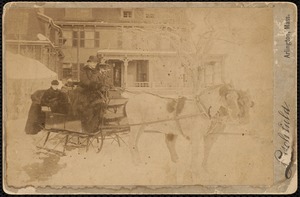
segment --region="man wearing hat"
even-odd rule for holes
[[[41,106],[46,106],[50,107],[51,111],[54,113],[58,113],[67,114],[68,112],[68,100],[67,95],[60,91],[58,88],[59,83],[58,80],[54,80],[51,82],[51,86],[50,88],[46,90],[41,99]]]
[[[80,91],[78,91],[79,94],[75,105],[79,109],[79,114],[81,117],[81,124],[84,131],[89,133],[96,132],[99,125],[101,121],[99,121],[102,117],[105,104],[106,96],[105,92],[108,90],[107,86],[104,82],[105,80],[103,75],[101,74],[99,65],[98,64],[98,58],[95,56],[90,56],[88,60],[86,65],[81,69],[79,87]]]
[[[95,56],[90,56],[88,60],[87,61],[87,65],[86,65],[81,69],[80,76],[80,81],[79,86],[87,90],[89,90],[91,91],[99,89],[101,84],[99,73],[99,69],[97,67],[98,62],[98,58]]]

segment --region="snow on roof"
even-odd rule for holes
[[[18,54],[15,54],[8,52],[6,54],[5,68],[6,70],[6,76],[7,78],[16,79],[37,79],[46,78],[57,77],[57,74],[49,69],[43,64],[37,60],[23,56]]]

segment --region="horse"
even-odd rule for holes
[[[221,134],[225,132],[226,126],[226,119],[227,115],[225,111],[221,108],[216,116],[211,119],[211,122],[207,132],[204,137],[204,154],[202,166],[206,169],[207,169],[207,163],[210,152],[213,146]],[[239,101],[237,103],[240,109],[240,116],[244,118],[240,120],[240,124],[247,124],[249,121],[250,115],[249,110],[254,107],[254,102],[251,100],[249,91],[236,90],[239,97],[237,101]],[[214,134],[218,134],[219,135],[214,135]]]
[[[165,134],[165,140],[172,162],[176,163],[179,159],[176,150],[176,140],[178,136],[183,136],[191,142],[192,159],[191,166],[192,170],[196,173],[197,169],[198,161],[202,159],[199,151],[203,151],[203,147],[205,135],[213,129],[214,121],[219,121],[223,119],[227,121],[235,122],[238,124],[247,124],[249,117],[250,99],[245,95],[241,95],[241,91],[235,90],[230,84],[222,84],[205,89],[205,90],[197,94],[193,98],[175,99],[147,93],[132,95],[125,106],[128,122],[130,126],[129,141],[129,146],[133,162],[138,165],[141,161],[138,148],[138,142],[140,137],[143,132],[148,130],[155,131]],[[244,102],[248,99],[248,103]]]

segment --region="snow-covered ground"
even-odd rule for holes
[[[76,149],[67,151],[67,155],[61,157],[39,151],[35,146],[41,138],[45,137],[46,132],[42,132],[34,136],[26,135],[23,129],[27,119],[19,119],[6,122],[6,128],[5,132],[7,141],[6,157],[7,165],[7,183],[16,187],[28,185],[38,185],[42,186],[49,185],[55,186],[68,185],[174,185],[191,184],[189,176],[189,142],[182,137],[178,137],[177,149],[180,160],[178,164],[172,163],[162,134],[146,133],[141,136],[139,146],[143,163],[137,166],[132,163],[130,153],[127,145],[122,143],[120,148],[117,143],[108,140],[104,142],[104,147],[100,153],[96,153],[92,150],[88,152]],[[208,165],[207,170],[200,171],[201,177],[200,176],[201,184],[214,185],[223,184],[237,184],[241,185],[254,183],[259,184],[264,184],[272,182],[272,163],[270,163],[270,157],[272,157],[272,143],[247,135],[241,135],[238,133],[235,135],[226,134],[220,135],[213,147],[208,159]],[[236,131],[236,128],[228,127],[226,133]],[[270,174],[270,176],[266,176],[261,172]],[[125,135],[124,139],[126,143],[128,139]]]

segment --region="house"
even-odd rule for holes
[[[169,88],[190,85],[188,79],[184,77],[184,72],[178,56],[178,49],[180,46],[180,36],[189,31],[191,27],[188,23],[184,10],[179,8],[175,8],[168,12],[163,8],[138,8],[132,9],[110,8],[67,8],[63,9],[53,8],[48,8],[43,10],[45,15],[51,17],[58,26],[60,26],[63,32],[63,37],[57,37],[58,41],[65,56],[63,60],[60,76],[67,79],[71,77],[75,80],[79,80],[79,71],[81,67],[85,65],[86,61],[90,55],[98,55],[99,61],[111,65],[113,82],[115,86],[131,88]]]
[[[50,18],[39,13],[40,11],[39,9],[29,8],[20,8],[16,7],[14,8],[10,8],[5,12],[4,19],[4,30],[5,50],[9,51],[13,53],[18,54],[38,60],[41,62],[53,71],[58,72],[61,66],[61,61],[64,56],[59,46],[55,43],[55,36],[63,34],[62,33],[60,26],[56,26]]]
[[[67,79],[71,78],[76,81],[80,81],[80,70],[85,64],[90,55],[97,55],[100,62],[109,64],[113,84],[117,87],[122,87],[133,89],[162,90],[162,92],[167,90],[190,89],[197,83],[204,87],[222,82],[222,69],[225,58],[221,55],[211,55],[203,57],[199,62],[187,63],[186,58],[196,56],[191,46],[190,33],[193,27],[187,17],[185,9],[179,8],[59,8],[26,9],[21,10],[13,9],[7,15],[5,21],[7,25],[6,40],[7,48],[19,53],[36,56],[35,58],[43,62],[51,69],[58,73],[59,79]],[[13,23],[20,25],[20,32],[15,32]]]

